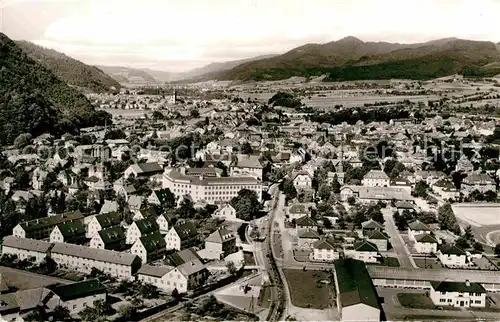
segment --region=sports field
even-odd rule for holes
[[[496,225],[500,225],[500,203],[486,203],[482,204],[478,203],[462,203],[460,204],[453,204],[452,208],[457,218],[475,227],[490,226]]]

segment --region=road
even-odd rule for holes
[[[393,219],[393,214],[391,208],[384,208],[380,211],[382,211],[385,222],[385,229],[388,234],[390,238],[390,242],[394,250],[396,251],[400,265],[400,267],[407,268],[417,268],[415,263],[403,241],[402,237],[401,237]]]

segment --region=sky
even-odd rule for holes
[[[37,44],[57,50],[89,64],[139,67],[178,72],[185,71],[211,63],[247,58],[265,54],[282,53],[307,43],[324,43],[340,39],[347,36],[354,36],[364,41],[384,41],[406,43],[422,42],[447,37],[453,37],[500,42],[500,0],[154,0],[0,0],[0,6],[3,10],[0,30],[12,38],[32,41]]]

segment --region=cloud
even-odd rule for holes
[[[65,15],[60,14],[42,28],[43,34],[36,38],[36,42],[74,56],[89,57],[90,61],[120,57],[125,62],[128,57],[154,63],[178,61],[180,65],[204,64],[216,60],[239,59],[267,53],[283,52],[306,43],[331,41],[350,35],[369,41],[417,42],[451,36],[471,39],[500,41],[500,32],[497,21],[500,14],[500,4],[493,0],[456,0],[452,1],[426,0],[358,0],[342,1],[320,0],[186,0],[71,0],[71,10],[66,3]],[[36,26],[37,16],[24,19]]]

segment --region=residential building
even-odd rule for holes
[[[289,206],[287,210],[288,218],[290,221],[299,219],[299,218],[307,216],[310,216],[310,211],[306,204],[300,203],[296,203]]]
[[[216,259],[221,259],[237,251],[236,244],[236,238],[235,234],[229,231],[224,227],[218,229],[207,237],[205,240],[205,247],[203,251],[203,258]]]
[[[388,250],[388,243],[389,237],[384,233],[380,230],[375,230],[368,233],[367,234],[367,241],[368,241],[372,243],[377,247],[378,251],[385,252]]]
[[[86,240],[86,232],[85,227],[83,222],[79,220],[71,221],[58,224],[54,228],[50,234],[50,242],[70,243],[75,244],[83,244]]]
[[[298,246],[299,248],[308,249],[312,249],[314,244],[315,243],[321,239],[321,237],[315,230],[308,228],[301,230],[297,232],[298,240]]]
[[[154,215],[146,218],[139,220],[133,222],[127,230],[126,237],[127,235],[126,242],[128,244],[134,244],[137,240],[143,236],[148,235],[155,232],[159,232],[159,226]]]
[[[312,249],[313,251],[311,255],[311,260],[318,262],[332,262],[340,258],[340,253],[338,248],[333,242],[326,239],[322,239],[313,243]]]
[[[383,171],[379,170],[370,170],[364,177],[362,181],[362,185],[366,187],[388,187],[390,183],[390,179],[387,174]]]
[[[238,154],[233,160],[229,168],[231,176],[250,176],[254,177],[259,180],[262,180],[263,171],[263,167],[259,159],[260,155],[252,155]]]
[[[342,321],[381,321],[381,308],[376,290],[373,284],[364,262],[354,259],[348,258],[335,261],[335,284],[337,292],[337,307]]]
[[[229,203],[224,203],[219,205],[218,209],[216,210],[212,216],[230,221],[233,221],[237,219],[236,215],[236,211],[234,207]]]
[[[294,185],[297,190],[308,190],[312,188],[312,178],[308,171],[302,170],[298,172],[292,177],[293,186]]]
[[[59,266],[68,268],[85,273],[90,273],[93,268],[97,269],[118,279],[123,280],[133,280],[133,276],[141,265],[141,259],[134,254],[103,249],[99,249],[70,244],[59,243],[55,243],[50,252],[52,258]]]
[[[87,238],[91,238],[101,230],[112,227],[120,225],[122,220],[121,215],[117,212],[111,212],[109,213],[96,215],[92,217],[89,221],[87,228]]]
[[[90,247],[92,248],[113,250],[118,251],[123,251],[126,247],[126,237],[125,232],[123,228],[119,226],[115,226],[101,230],[96,234],[92,238],[90,242]]]
[[[166,248],[169,249],[183,250],[184,249],[192,246],[196,241],[198,234],[195,228],[191,222],[187,222],[182,224],[176,225],[171,228],[165,236]]]
[[[445,267],[467,267],[469,264],[467,254],[463,249],[454,244],[444,244],[439,249],[436,254],[438,258]]]
[[[384,226],[380,223],[372,219],[368,219],[370,220],[361,223],[362,230],[363,234],[363,236],[367,236],[377,230],[379,230],[380,231],[384,229]]]
[[[482,193],[489,191],[496,191],[496,184],[493,178],[488,175],[489,174],[483,173],[472,173],[467,176],[463,181],[461,185],[461,191],[464,195],[468,195],[474,191],[477,190]]]
[[[71,221],[82,221],[84,217],[80,211],[73,212],[68,212],[63,214],[46,217],[32,220],[20,223],[13,228],[13,235],[19,237],[25,238],[40,239],[44,239],[49,237],[52,231],[56,225],[66,222]]]
[[[51,243],[44,241],[14,236],[6,236],[3,238],[2,249],[2,255],[6,254],[13,255],[17,256],[18,259],[23,260],[28,260],[33,259],[34,262],[39,263],[43,261],[46,257],[50,256],[50,251],[53,245]]]
[[[160,189],[156,190],[153,190],[149,197],[147,199],[150,204],[154,204],[159,206],[163,206],[166,205],[169,200],[169,196],[170,194],[172,198],[175,198],[171,191],[168,189]]]
[[[168,188],[173,192],[177,199],[188,195],[196,203],[202,201],[212,204],[229,202],[233,197],[237,196],[238,192],[243,189],[247,189],[255,192],[259,201],[262,201],[262,189],[260,181],[253,177],[245,177],[241,176],[233,177],[207,177],[202,175],[198,176],[191,176],[186,174],[186,169],[180,167],[180,170],[174,169],[165,171],[163,179],[163,188]]]
[[[163,167],[158,164],[159,163],[153,162],[151,163],[146,163],[134,164],[130,166],[125,170],[124,174],[124,178],[128,179],[128,178],[132,176],[137,178],[140,177],[150,177],[157,174],[162,174],[163,172]]]
[[[486,290],[480,283],[472,283],[468,281],[464,282],[449,281],[445,281],[439,282],[431,281],[431,288],[429,292],[429,296],[434,304],[434,305],[439,306],[466,307],[486,307]]]
[[[363,261],[369,263],[376,263],[379,257],[378,252],[379,251],[376,245],[370,242],[365,240],[366,241],[360,241],[354,243],[353,249],[345,249],[344,252],[346,257],[350,257],[354,259]]]
[[[418,235],[427,234],[431,234],[432,230],[425,224],[418,220],[416,220],[408,224],[408,228],[407,229],[409,238],[415,240],[415,236]]]
[[[378,186],[370,187],[351,185],[347,185],[342,187],[340,193],[340,197],[342,201],[347,201],[349,197],[357,198],[360,202],[365,203],[376,203],[380,201],[388,202],[395,201],[413,201],[414,199],[411,195],[406,189],[398,187],[386,187]]]
[[[157,231],[146,235],[144,235],[135,241],[131,248],[131,253],[137,255],[141,259],[143,263],[147,263],[160,258],[167,252],[166,243],[163,236]]]
[[[317,231],[318,227],[318,223],[315,221],[310,217],[307,215],[297,219],[295,222],[296,230],[309,229],[311,229]]]
[[[57,306],[61,306],[67,308],[71,314],[76,314],[88,307],[94,307],[94,301],[107,301],[107,288],[97,279],[89,279],[87,280],[81,281],[65,285],[55,285],[49,288],[53,293],[50,299],[46,302],[46,306],[50,309],[54,310]]]
[[[437,251],[437,247],[438,249],[439,242],[434,235],[428,234],[421,234],[419,235],[414,235],[414,243],[415,241],[414,247],[418,254],[419,253],[430,254],[435,254]]]

